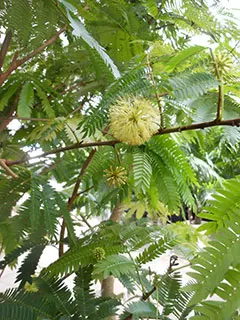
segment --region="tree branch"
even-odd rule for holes
[[[17,160],[6,160],[6,164],[9,166],[20,164],[24,163],[30,160],[38,158],[45,157],[49,155],[76,149],[91,147],[104,146],[114,146],[121,142],[117,140],[110,140],[106,141],[101,141],[85,143],[81,142],[69,146],[48,151],[30,158],[25,158]],[[155,135],[160,135],[172,133],[178,133],[186,131],[201,129],[218,126],[235,126],[240,127],[240,118],[235,118],[228,120],[220,120],[222,121],[215,120],[207,122],[198,123],[182,126],[167,128],[159,129]]]
[[[47,122],[51,120],[52,119],[46,118],[30,118],[22,117],[14,116],[11,116],[7,117],[0,117],[0,121],[10,120],[8,121],[17,120],[28,121],[32,121]]]
[[[3,42],[0,52],[0,70],[1,70],[4,63],[5,58],[9,47],[11,42],[12,37],[12,33],[10,30],[8,31],[7,32]]]
[[[69,146],[52,150],[45,152],[40,155],[37,155],[30,158],[26,158],[17,160],[10,161],[6,161],[7,165],[10,166],[23,163],[29,160],[35,159],[38,158],[45,157],[52,154],[56,154],[67,151],[71,150],[84,148],[88,147],[105,146],[114,146],[115,144],[121,142],[117,140],[109,140],[107,141],[92,142],[86,143],[80,142]]]
[[[233,118],[235,119],[216,121],[218,120],[214,120],[212,121],[199,123],[182,126],[169,128],[159,129],[156,135],[160,135],[165,134],[174,133],[193,130],[200,129],[209,128],[207,127],[224,126],[235,126],[239,127],[240,123],[240,118]]]
[[[75,200],[78,196],[79,195],[78,191],[81,181],[81,179],[84,174],[94,155],[96,151],[96,149],[92,149],[84,163],[82,167],[76,182],[71,196],[68,201],[68,210],[71,211],[71,209]],[[61,257],[64,253],[64,246],[63,242],[66,226],[65,219],[63,218],[61,227],[59,243],[59,257]]]
[[[14,178],[18,178],[18,176],[10,169],[6,163],[6,160],[4,159],[0,159],[0,166],[10,175]]]
[[[47,47],[56,41],[60,35],[62,33],[66,30],[67,26],[66,23],[55,35],[41,45],[41,46],[34,50],[29,54],[21,59],[18,60],[17,57],[18,57],[18,53],[15,53],[15,54],[12,61],[10,65],[6,71],[0,75],[0,88],[2,85],[12,72],[16,70],[18,67],[22,65],[26,62],[31,59],[35,56],[41,52]]]

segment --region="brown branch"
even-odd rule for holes
[[[49,155],[76,149],[91,147],[104,146],[114,146],[121,142],[117,140],[109,140],[107,141],[101,141],[85,143],[80,142],[69,146],[48,151],[30,158],[24,158],[17,160],[6,160],[6,164],[9,166],[25,163],[27,161],[38,158],[45,157]],[[186,131],[201,129],[218,126],[235,126],[240,127],[240,118],[233,118],[235,119],[217,121],[217,120],[206,122],[198,123],[182,126],[167,128],[159,129],[156,135],[160,135],[172,133],[178,133]]]
[[[6,34],[6,35],[3,42],[0,52],[0,70],[1,70],[4,63],[5,58],[9,47],[11,42],[12,36],[12,32],[9,30]]]
[[[29,54],[21,59],[17,59],[18,53],[15,53],[15,54],[12,61],[10,65],[6,71],[0,75],[0,88],[4,82],[9,76],[12,72],[16,70],[18,67],[22,65],[26,62],[30,60],[35,56],[41,52],[47,47],[49,46],[57,40],[61,33],[62,33],[66,30],[67,26],[68,25],[64,25],[56,34],[41,45],[41,46],[34,50]]]
[[[4,121],[9,120],[9,122],[13,120],[29,121],[33,121],[46,122],[50,121],[52,119],[46,118],[31,118],[21,117],[15,116],[12,116],[8,117],[0,117],[0,121]]]
[[[6,163],[6,160],[4,159],[0,159],[0,166],[10,175],[14,178],[18,178],[18,176],[10,169]]]
[[[85,172],[94,155],[96,151],[96,149],[92,149],[88,157],[85,161],[82,167],[76,182],[71,196],[68,201],[68,210],[71,211],[71,209],[75,200],[78,196],[78,191],[81,181],[81,179]],[[59,257],[61,257],[64,253],[64,246],[63,242],[66,226],[65,219],[63,218],[61,227],[59,245]]]
[[[235,119],[227,120],[223,120],[219,121],[215,120],[207,122],[198,123],[189,125],[182,126],[169,128],[159,129],[156,135],[160,135],[164,134],[175,133],[186,131],[194,130],[198,129],[202,129],[210,127],[221,126],[235,126],[239,127],[240,125],[240,118],[233,118]]]
[[[30,158],[25,159],[21,159],[14,161],[8,161],[6,162],[8,166],[11,166],[16,164],[20,164],[26,162],[26,161],[38,158],[45,157],[52,154],[56,154],[67,151],[77,149],[89,147],[104,146],[113,146],[117,143],[119,143],[119,141],[117,140],[107,140],[109,141],[104,141],[94,142],[84,143],[80,142],[66,147],[56,149],[45,152],[40,155],[34,156]]]

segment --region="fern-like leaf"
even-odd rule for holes
[[[92,48],[96,50],[101,57],[110,68],[113,74],[116,79],[120,77],[120,74],[118,69],[112,60],[105,51],[100,45],[90,34],[80,20],[76,18],[73,18],[67,8],[67,15],[73,29],[73,35],[74,35],[81,38]],[[63,4],[65,3],[64,1]]]
[[[184,74],[180,76],[176,76],[169,79],[169,84],[173,91],[174,96],[178,99],[185,100],[185,99],[197,97],[204,94],[208,89],[212,89],[217,87],[218,83],[216,79],[210,74],[204,73],[196,73],[192,74]]]
[[[43,243],[32,248],[31,249],[30,253],[28,255],[24,260],[21,266],[18,271],[18,276],[17,274],[16,282],[21,281],[19,287],[23,287],[26,282],[32,283],[31,282],[31,276],[34,275],[36,268],[38,264],[39,260],[46,245],[46,244]]]
[[[147,154],[143,152],[135,152],[133,156],[133,166],[134,186],[135,188],[137,193],[141,193],[145,194],[148,189],[150,188],[150,184],[152,175],[152,168]]]
[[[168,239],[162,239],[162,238],[156,242],[152,244],[147,248],[145,248],[143,252],[139,254],[136,258],[136,262],[140,264],[144,264],[149,262],[155,259],[162,254],[172,247],[174,244],[173,240],[169,241],[166,240]]]
[[[32,84],[30,82],[26,82],[23,86],[22,90],[21,91],[18,105],[17,109],[17,113],[19,117],[24,117],[29,118],[31,115],[31,107],[34,101],[34,92]]]
[[[104,279],[108,277],[110,275],[112,275],[116,277],[120,276],[122,274],[127,274],[132,272],[134,267],[134,265],[132,261],[125,257],[120,255],[113,255],[105,258],[104,260],[97,263],[93,272],[93,275],[98,279]]]
[[[30,186],[31,176],[29,171],[25,169],[20,169],[17,173],[19,178],[13,179],[8,176],[8,177],[1,177],[0,192],[1,213],[1,217],[0,219],[3,220],[8,216],[12,213],[11,212],[12,208],[23,195],[28,190]]]

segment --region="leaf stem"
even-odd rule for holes
[[[149,60],[149,54],[147,54],[147,66],[149,71],[149,75],[155,92],[155,97],[158,105],[160,120],[160,128],[163,128],[164,126],[163,114],[163,110],[161,100],[161,98],[157,91],[156,84],[154,77],[153,71]]]
[[[210,49],[210,52],[213,62],[216,75],[219,81],[218,92],[218,98],[217,111],[216,122],[220,122],[221,121],[223,117],[224,103],[224,90],[223,77],[220,72],[217,63],[216,58],[214,54],[212,49]]]

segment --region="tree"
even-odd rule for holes
[[[240,298],[238,250],[239,244],[239,184],[237,163],[232,166],[232,173],[228,176],[229,149],[237,154],[240,122],[238,96],[239,83],[238,60],[239,34],[232,15],[216,6],[210,7],[203,1],[122,1],[66,1],[4,0],[0,5],[1,30],[3,37],[0,54],[1,179],[0,186],[1,220],[0,240],[5,256],[0,265],[3,270],[8,265],[14,265],[21,254],[27,254],[17,273],[18,288],[9,290],[0,296],[0,319],[103,319],[116,316],[119,306],[125,306],[120,319],[136,319],[141,318],[170,319],[173,314],[178,319],[185,319],[194,311],[194,319],[237,319]],[[185,224],[167,225],[168,217],[186,207],[196,212],[201,192],[206,186],[214,190],[213,198],[201,216],[211,221],[200,227],[213,237],[204,251],[198,254],[194,245],[201,235]],[[176,255],[171,256],[166,274],[162,275],[146,270],[146,264],[169,250],[179,247],[191,261],[193,282],[183,289]],[[59,259],[36,275],[36,269],[44,248],[49,245],[58,245]],[[124,299],[113,296],[113,277],[117,278],[133,297],[140,292],[140,297],[124,305]],[[215,43],[216,50],[193,44],[192,36],[205,34],[211,43]],[[94,279],[102,282],[102,296],[97,298],[92,287]],[[73,294],[63,282],[75,273]],[[97,226],[90,225],[93,216],[106,216]],[[206,301],[211,294],[217,294],[223,301]],[[76,227],[79,223],[88,229],[78,235]],[[8,124],[17,119],[18,128],[10,130]],[[62,185],[62,190],[58,191],[52,185],[52,180]]]

